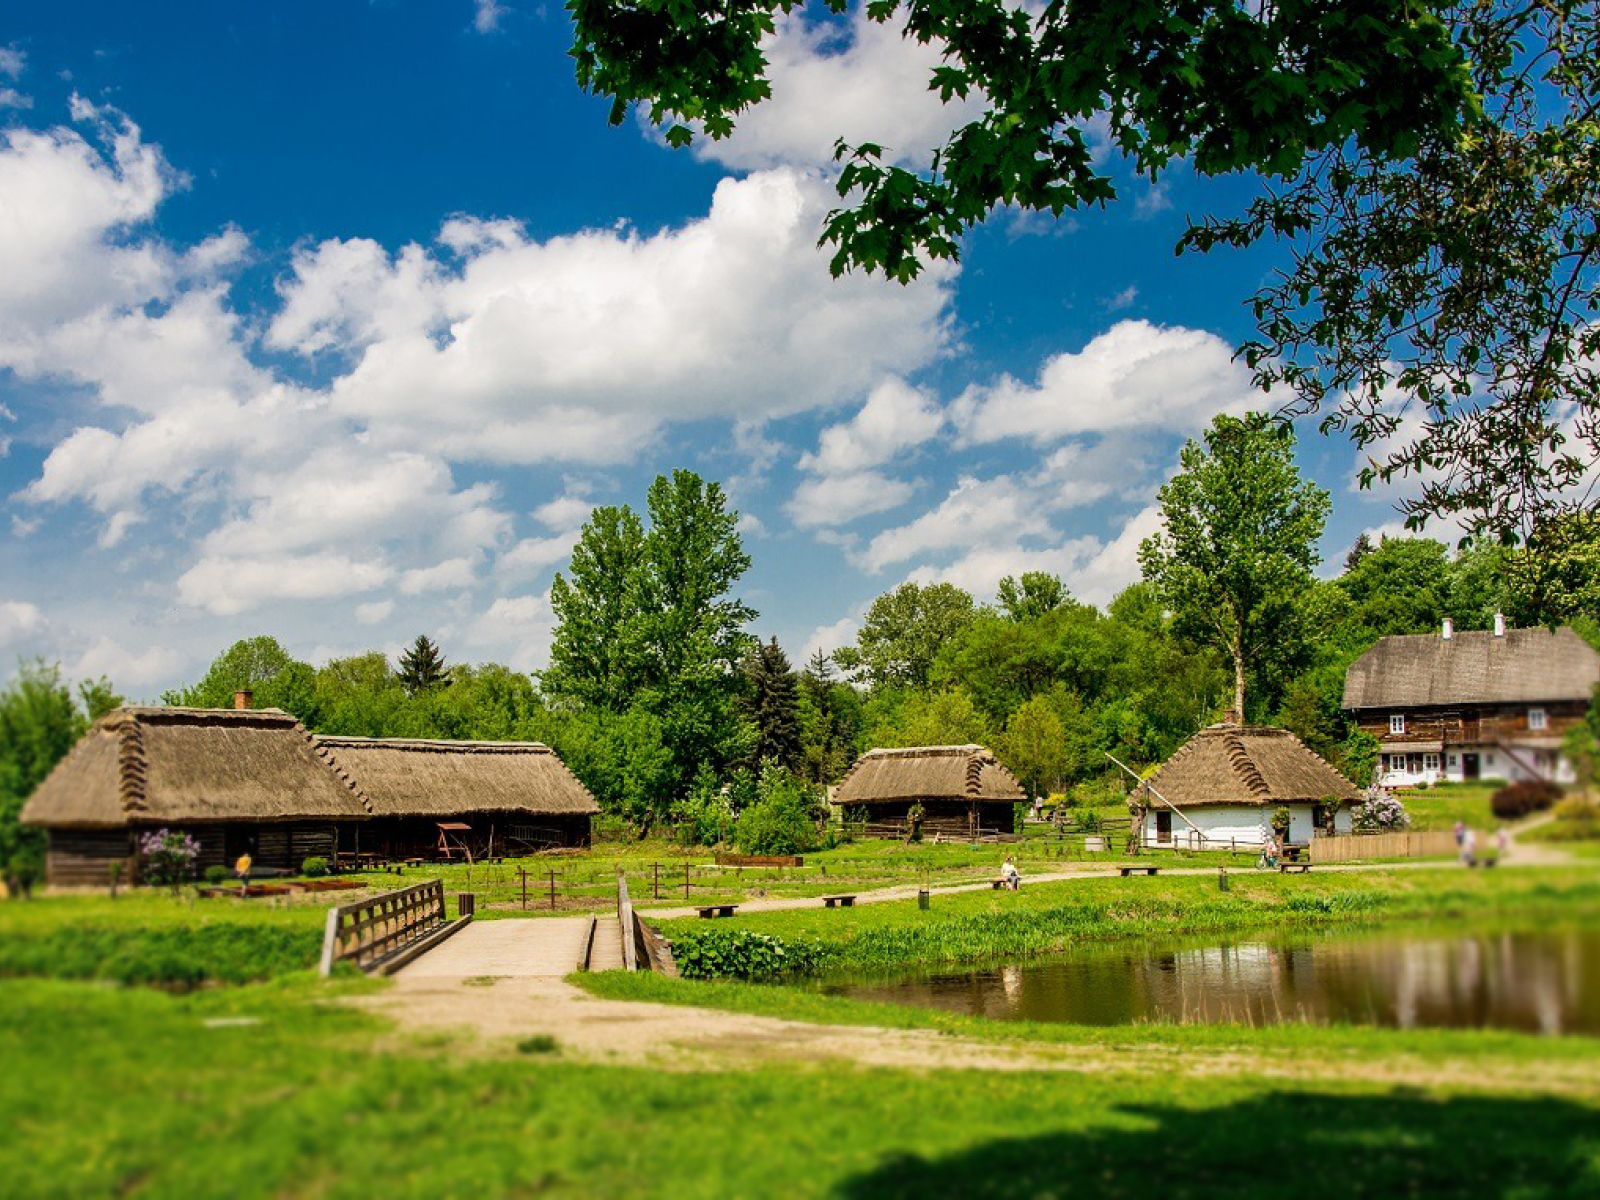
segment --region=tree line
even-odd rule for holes
[[[395,664],[376,650],[311,666],[263,634],[228,647],[197,682],[163,694],[165,704],[227,708],[238,690],[252,691],[255,704],[288,710],[314,731],[351,736],[542,741],[553,745],[615,823],[639,836],[668,826],[687,841],[741,840],[770,847],[821,815],[821,794],[868,748],[973,743],[990,746],[1031,793],[1101,801],[1122,791],[1109,755],[1142,769],[1161,762],[1199,728],[1227,713],[1288,728],[1359,783],[1370,777],[1377,748],[1340,710],[1347,666],[1383,635],[1436,631],[1447,615],[1462,629],[1488,628],[1499,611],[1515,624],[1566,621],[1593,635],[1600,561],[1595,538],[1573,538],[1556,564],[1529,568],[1530,551],[1483,543],[1453,550],[1430,538],[1357,538],[1333,578],[1319,578],[1318,549],[1331,497],[1297,473],[1292,432],[1261,415],[1219,418],[1183,451],[1180,470],[1160,492],[1162,528],[1139,548],[1142,577],[1101,608],[1075,599],[1059,577],[1034,571],[1003,579],[991,604],[950,583],[901,583],[870,604],[854,643],[796,666],[776,638],[755,636],[756,613],[737,593],[750,561],[722,487],[683,470],[656,479],[641,514],[626,505],[595,508],[550,595],[557,619],[548,669],[532,676],[498,664],[449,663],[432,639],[420,635]],[[8,855],[31,851],[13,821],[22,800],[92,719],[121,701],[103,679],[72,693],[57,669],[33,664],[0,697],[0,796]]]

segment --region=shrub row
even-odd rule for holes
[[[1491,808],[1496,817],[1503,819],[1514,819],[1550,809],[1564,794],[1562,789],[1556,784],[1540,780],[1528,780],[1510,784],[1497,790],[1491,797]]]
[[[688,978],[734,978],[753,980],[814,973],[825,956],[823,945],[814,939],[785,938],[744,930],[711,928],[686,932],[673,939],[673,955],[681,974]]]
[[[9,931],[0,942],[0,976],[28,976],[73,979],[102,979],[126,984],[189,987],[210,983],[240,984],[268,979],[315,966],[322,941],[316,930],[226,923],[213,925],[136,929],[86,925],[35,931]]]

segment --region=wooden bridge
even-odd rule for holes
[[[474,921],[471,896],[462,896],[459,919],[447,920],[442,882],[432,881],[330,910],[322,962],[325,975],[337,961],[350,961],[370,972],[418,978],[507,978],[560,977],[577,970],[644,969],[675,973],[668,949],[634,912],[624,879],[619,877],[616,915]]]

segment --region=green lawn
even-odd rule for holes
[[[788,1067],[685,1072],[567,1063],[556,1053],[462,1055],[446,1039],[396,1040],[373,1019],[314,999],[313,985],[297,983],[182,996],[71,983],[0,981],[0,1121],[0,1174],[7,1197],[353,1197],[815,1197],[854,1198],[1260,1196],[1281,1195],[1289,1178],[1302,1197],[1506,1195],[1535,1200],[1600,1196],[1600,1108],[1579,1100],[1483,1089],[1396,1090],[1357,1079],[1316,1088],[1249,1074],[1194,1074],[1165,1069],[1058,1074]]]
[[[1471,783],[1447,784],[1401,793],[1401,799],[1411,818],[1411,827],[1419,831],[1451,829],[1458,820],[1480,831],[1491,830],[1503,823],[1490,810],[1490,797],[1504,785],[1503,781],[1485,781]]]

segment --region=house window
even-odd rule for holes
[[[1449,768],[1454,769],[1458,767],[1458,756],[1454,754],[1448,755],[1448,764]]]
[[[1404,773],[1406,770],[1406,756],[1403,754],[1394,754],[1387,756],[1388,766],[1388,770],[1393,773]]]
[[[1440,755],[1436,753],[1424,753],[1422,757],[1422,768],[1425,772],[1429,771],[1436,772],[1440,769]]]
[[[1527,715],[1528,719],[1528,727],[1530,731],[1541,731],[1546,729],[1547,725],[1546,711],[1541,708],[1530,708]]]
[[[1406,719],[1404,715],[1396,714],[1389,717],[1389,730],[1390,734],[1404,734],[1406,731]]]

